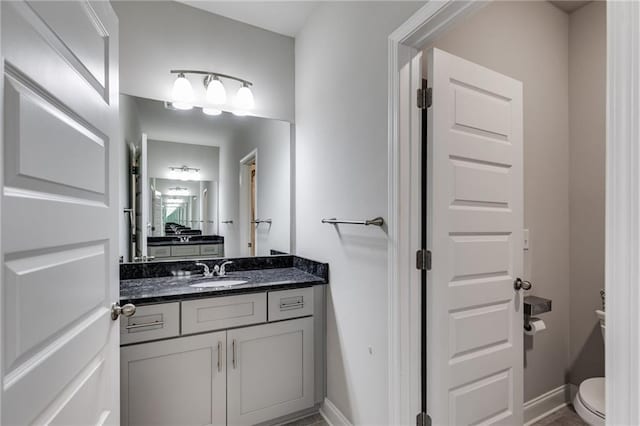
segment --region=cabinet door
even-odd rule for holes
[[[226,344],[226,331],[208,334],[134,345],[121,348],[121,422],[122,426],[151,425],[181,426],[222,425],[226,424],[226,366],[224,360]]]
[[[314,384],[313,321],[312,317],[231,330],[227,332],[228,364],[227,378],[228,424],[233,426],[242,425],[251,425],[274,419],[287,414],[312,407],[314,398]]]
[[[171,247],[169,246],[148,246],[148,252],[149,256],[152,256],[156,258],[166,257],[170,257],[171,255]]]

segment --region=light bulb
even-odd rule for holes
[[[235,100],[235,105],[239,112],[235,115],[245,115],[254,108],[255,104],[253,95],[250,89],[245,82],[242,87],[238,90]]]
[[[206,95],[206,99],[208,104],[213,105],[222,105],[226,103],[226,91],[222,83],[217,76],[212,78],[211,78],[207,86]]]
[[[192,86],[188,79],[186,78],[184,74],[180,73],[176,79],[173,86],[172,95],[172,105],[177,109],[183,110],[187,110],[192,109],[193,105],[194,96]]]
[[[214,108],[208,108],[204,107],[202,110],[204,114],[212,116],[216,116],[221,114],[222,112],[222,110]]]

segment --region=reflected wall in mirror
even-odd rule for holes
[[[131,163],[129,180],[130,208],[125,210],[126,236],[129,255],[124,258],[129,261],[164,260],[171,258],[262,256],[290,252],[291,229],[291,160],[290,147],[291,124],[287,122],[225,113],[215,116],[204,115],[201,110],[179,111],[160,101],[121,95],[121,125],[129,151],[127,160]]]

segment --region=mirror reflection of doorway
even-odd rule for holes
[[[257,218],[256,209],[256,161],[255,159],[249,164],[250,182],[250,198],[251,224],[253,225]],[[256,232],[257,224],[250,227],[251,231],[250,255],[255,256],[256,252],[255,248],[256,244]]]
[[[257,222],[258,213],[257,196],[257,166],[258,161],[257,150],[253,150],[240,160],[240,192],[239,203],[240,223],[241,255],[246,256],[255,256],[258,251],[257,246]]]

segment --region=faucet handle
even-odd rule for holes
[[[228,264],[232,264],[234,262],[232,261],[226,261],[224,262],[218,266],[217,264],[216,266],[218,269],[218,275],[223,276],[226,274],[226,269],[225,269]]]
[[[213,274],[210,270],[207,264],[200,262],[196,262],[195,265],[198,266],[202,266],[204,270],[203,269],[203,273],[204,277],[211,277]],[[217,265],[216,266],[217,268]]]

